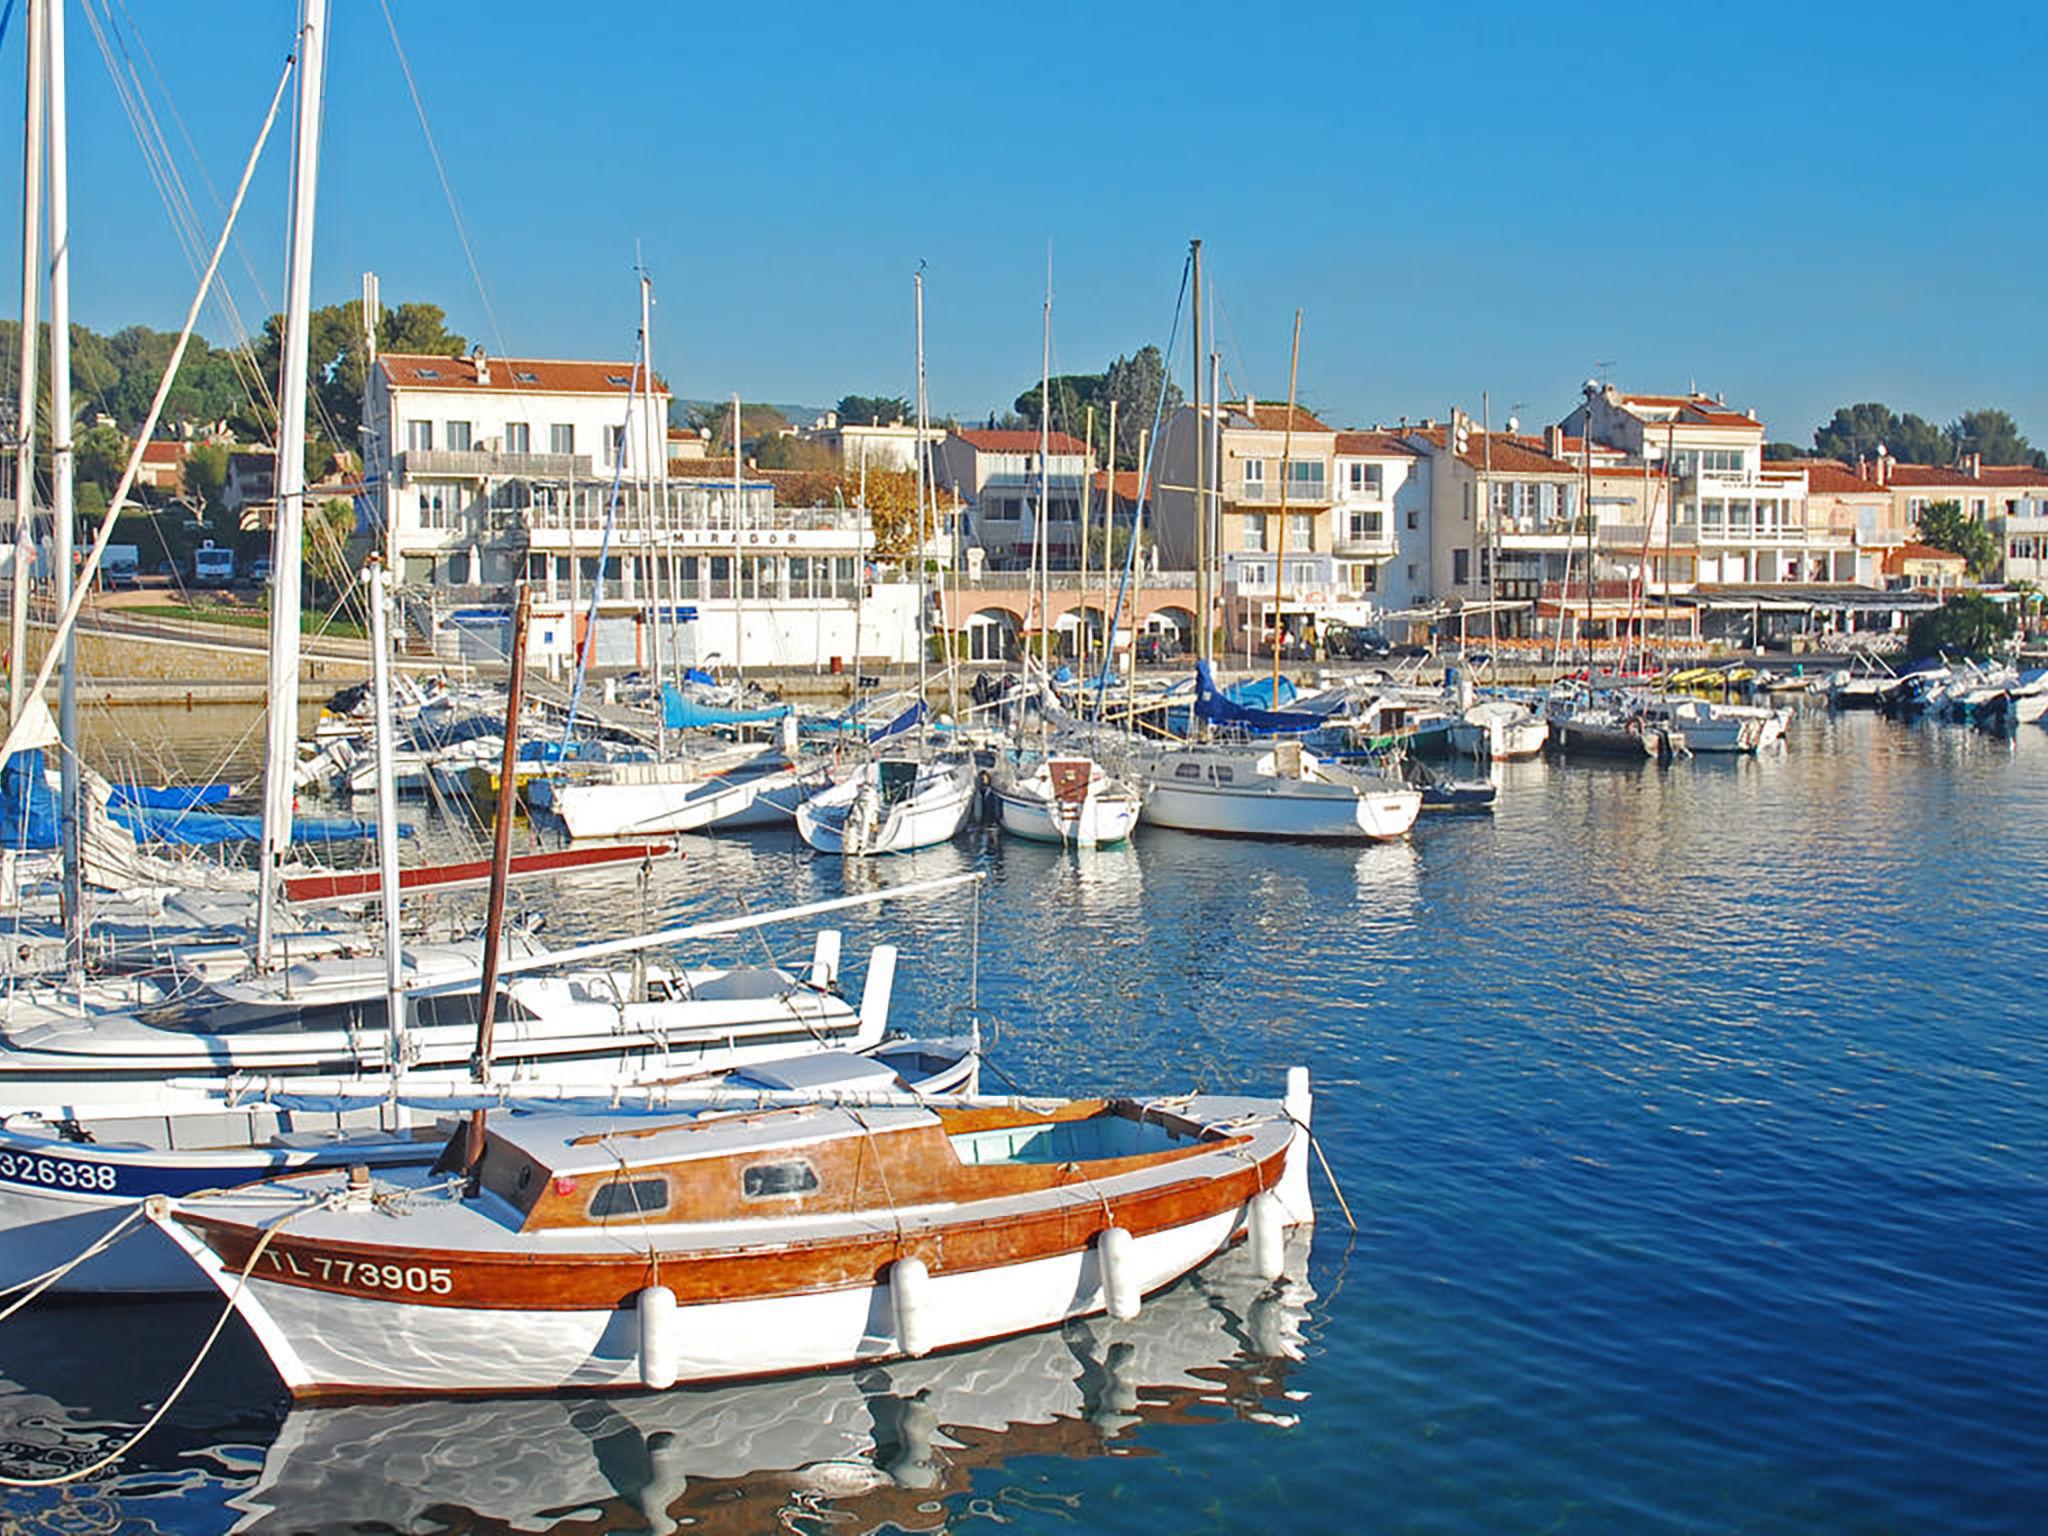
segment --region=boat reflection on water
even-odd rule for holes
[[[1210,1422],[1291,1423],[1300,1398],[1287,1389],[1312,1292],[1304,1281],[1261,1282],[1241,1246],[1147,1302],[1132,1323],[1092,1318],[981,1349],[785,1382],[646,1395],[367,1403],[294,1409],[279,1429],[255,1485],[230,1501],[245,1536],[336,1530],[506,1527],[523,1531],[675,1531],[686,1525],[712,1532],[935,1530],[947,1527],[975,1477],[1021,1455],[1087,1457],[1128,1453],[1145,1425]],[[1306,1233],[1289,1244],[1288,1272],[1307,1274]]]

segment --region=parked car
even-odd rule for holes
[[[1137,661],[1142,664],[1156,664],[1170,662],[1182,656],[1182,648],[1177,634],[1171,631],[1149,631],[1138,636],[1136,646]]]

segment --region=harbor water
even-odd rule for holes
[[[256,1345],[232,1322],[187,1394],[133,1456],[81,1485],[0,1494],[6,1531],[825,1531],[2030,1532],[2048,1509],[2048,915],[2048,730],[2014,739],[1807,709],[1782,754],[1671,765],[1508,764],[1495,815],[1427,821],[1405,842],[1359,848],[1233,842],[1144,829],[1130,847],[1083,855],[978,837],[873,866],[812,858],[789,834],[694,840],[648,877],[522,894],[557,941],[985,867],[983,888],[843,914],[851,985],[875,941],[902,945],[894,1021],[934,1033],[981,1020],[994,1072],[1033,1092],[1278,1090],[1291,1063],[1312,1069],[1319,1141],[1358,1230],[1318,1171],[1319,1225],[1290,1285],[1267,1291],[1229,1258],[1115,1325],[1099,1320],[970,1354],[787,1383],[634,1397],[290,1408]],[[191,1359],[220,1308],[199,1303],[38,1307],[0,1324],[0,1471],[35,1476],[86,1463],[144,1419]],[[807,952],[796,930],[734,940],[705,958]]]

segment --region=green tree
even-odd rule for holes
[[[1118,438],[1113,468],[1136,469],[1139,433],[1150,431],[1156,419],[1170,418],[1184,402],[1180,387],[1166,376],[1165,364],[1158,347],[1149,344],[1127,359],[1120,357],[1111,364],[1105,375],[1104,400],[1118,402]],[[1160,408],[1162,391],[1164,395],[1163,413]]]
[[[1874,458],[1881,447],[1901,462],[1938,464],[1949,462],[1951,452],[1948,434],[1915,413],[1898,414],[1880,402],[1865,402],[1838,408],[1829,422],[1814,431],[1814,449],[1819,455],[1854,463],[1859,457]]]
[[[1965,411],[1947,430],[1956,455],[1977,452],[1985,464],[2048,467],[2048,455],[2032,447],[2009,413],[1996,407]]]
[[[129,441],[115,426],[95,425],[79,433],[74,440],[74,480],[79,483],[90,483],[98,486],[106,499],[110,499],[124,471],[131,450]]]
[[[2014,634],[2016,622],[2008,607],[1981,593],[1963,592],[1948,599],[1940,609],[1917,616],[1909,627],[1907,651],[1914,660],[1945,654],[1981,657],[1991,654]]]
[[[203,511],[210,515],[220,512],[231,451],[223,444],[203,443],[195,446],[187,456],[184,468],[184,481],[187,495],[196,500]]]
[[[1763,445],[1762,454],[1766,462],[1804,459],[1812,455],[1812,450],[1799,444],[1782,441],[1768,441]]]
[[[1919,518],[1918,536],[1924,543],[1965,557],[1971,578],[1982,581],[1995,573],[2000,561],[1999,542],[1986,525],[1967,516],[1957,500],[1944,500],[1928,506]]]
[[[1054,430],[1066,431],[1078,439],[1084,434],[1087,407],[1096,406],[1106,431],[1106,407],[1099,404],[1103,397],[1104,375],[1100,374],[1058,375],[1049,381],[1051,420]],[[1040,385],[1033,385],[1017,396],[1013,408],[1018,417],[1031,429],[1039,428],[1042,398]]]
[[[839,399],[835,412],[842,425],[887,425],[910,422],[915,414],[912,405],[902,397],[849,395]]]
[[[732,452],[732,409],[730,401],[689,401],[684,406],[684,422],[692,430],[709,432],[708,451],[712,456],[729,456]],[[786,415],[773,405],[757,402],[741,402],[741,445],[760,442],[768,436],[789,430],[791,425]]]
[[[825,444],[785,433],[768,436],[759,441],[754,457],[757,467],[764,470],[790,470],[827,471],[837,467],[837,458]]]

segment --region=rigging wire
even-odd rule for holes
[[[442,156],[430,125],[425,107],[396,27],[389,0],[379,0],[387,28],[461,245],[500,356],[509,355],[496,314]]]

